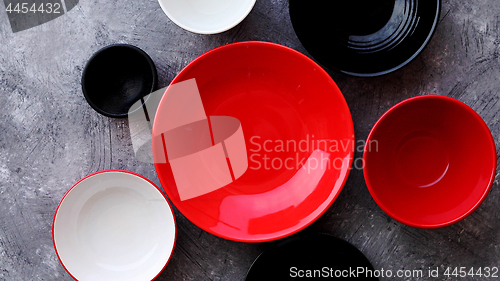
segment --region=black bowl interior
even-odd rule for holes
[[[374,273],[374,268],[366,257],[357,248],[345,241],[326,234],[311,234],[294,236],[283,240],[279,242],[265,251],[255,260],[246,277],[245,281],[272,281],[307,280],[325,279],[329,280],[333,277],[335,280],[335,272],[340,273],[340,272],[360,267],[364,269],[366,273],[361,273],[354,278],[339,278],[350,280],[354,279],[359,280],[377,280],[379,279],[367,273],[370,269]],[[309,273],[305,270],[310,270],[309,274],[317,274],[315,278],[305,276]]]
[[[114,117],[126,117],[131,106],[136,102],[153,91],[156,86],[157,80],[157,73],[154,64],[149,56],[144,51],[134,46],[121,44],[119,45],[112,45],[99,50],[88,62],[83,73],[82,80],[82,87],[85,98],[94,109],[105,116]]]
[[[440,0],[359,0],[339,1],[317,0],[306,1],[300,0],[289,0],[289,7],[292,24],[297,36],[305,48],[314,58],[327,67],[351,75],[365,77],[383,75],[399,69],[415,58],[427,44],[435,30],[439,18]]]

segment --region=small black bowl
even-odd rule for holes
[[[90,59],[84,69],[81,82],[83,93],[90,106],[103,115],[110,117],[120,118],[127,117],[130,107],[136,102],[145,96],[153,92],[157,84],[157,70],[151,58],[142,50],[137,47],[126,44],[114,44],[105,47],[96,52]]]

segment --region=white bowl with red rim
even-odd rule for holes
[[[71,187],[63,197],[54,216],[52,232],[54,246],[59,260],[68,273],[76,280],[91,280],[95,281],[108,280],[153,280],[158,276],[168,263],[175,247],[176,235],[176,227],[175,218],[171,207],[166,198],[159,188],[143,176],[125,170],[105,170],[86,176]]]

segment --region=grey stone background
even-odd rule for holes
[[[83,67],[90,56],[103,46],[114,43],[129,43],[144,49],[153,58],[159,73],[159,87],[164,87],[190,60],[215,47],[240,40],[264,40],[283,44],[307,54],[295,35],[290,22],[287,0],[258,0],[252,12],[240,25],[222,34],[209,36],[192,34],[174,25],[164,14],[156,1],[90,0],[81,2],[65,15],[42,25],[13,34],[6,12],[0,4],[0,280],[72,280],[59,263],[52,245],[51,232],[52,219],[59,200],[71,185],[87,174],[109,168],[129,170],[144,175],[159,185],[153,165],[138,162],[134,158],[127,120],[112,119],[99,115],[88,106],[81,92],[80,80]],[[421,94],[432,93],[451,96],[465,102],[481,115],[491,130],[498,148],[499,141],[500,39],[500,3],[496,0],[447,0],[443,2],[440,22],[435,35],[429,45],[417,59],[400,71],[377,78],[353,78],[334,72],[329,72],[342,91],[352,112],[357,140],[365,139],[370,129],[382,113],[401,100]],[[473,214],[457,224],[441,229],[425,230],[408,227],[389,218],[371,199],[360,170],[353,170],[341,194],[331,207],[309,230],[329,233],[353,243],[370,259],[376,269],[419,269],[455,267],[500,266],[500,217],[498,175],[490,193],[482,205]],[[242,280],[254,259],[272,243],[248,244],[223,240],[199,229],[177,212],[178,238],[173,258],[157,280]],[[381,280],[454,280],[458,278],[425,278],[381,278]],[[488,280],[468,277],[458,280]]]

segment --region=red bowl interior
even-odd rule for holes
[[[364,175],[369,191],[376,202],[388,215],[405,224],[416,227],[427,228],[442,227],[453,223],[463,218],[476,209],[486,196],[492,184],[496,168],[496,151],[494,142],[488,127],[477,113],[465,104],[455,99],[437,95],[427,95],[408,99],[392,107],[378,120],[368,137],[364,154]]]
[[[204,54],[185,67],[172,82],[172,84],[195,78],[207,116],[229,116],[237,118],[241,123],[250,165],[243,175],[226,186],[204,195],[187,200],[180,200],[170,164],[154,162],[160,181],[168,196],[184,216],[201,228],[223,238],[246,242],[257,242],[273,240],[295,233],[310,224],[328,209],[342,188],[348,175],[354,152],[354,133],[352,119],[343,95],[329,75],[311,59],[290,48],[272,43],[254,41],[234,43],[217,48]],[[313,178],[309,172],[299,172],[305,169],[301,160],[310,157],[314,150],[311,144],[317,140],[335,140],[339,148],[329,150],[325,162],[326,170]],[[162,111],[165,107],[165,96],[158,108],[153,127],[153,136],[161,134]],[[163,146],[161,139],[153,138],[153,155],[156,160],[162,158]],[[277,141],[291,141],[298,145],[302,141],[302,148],[279,149]],[[283,167],[288,158],[288,168]]]

